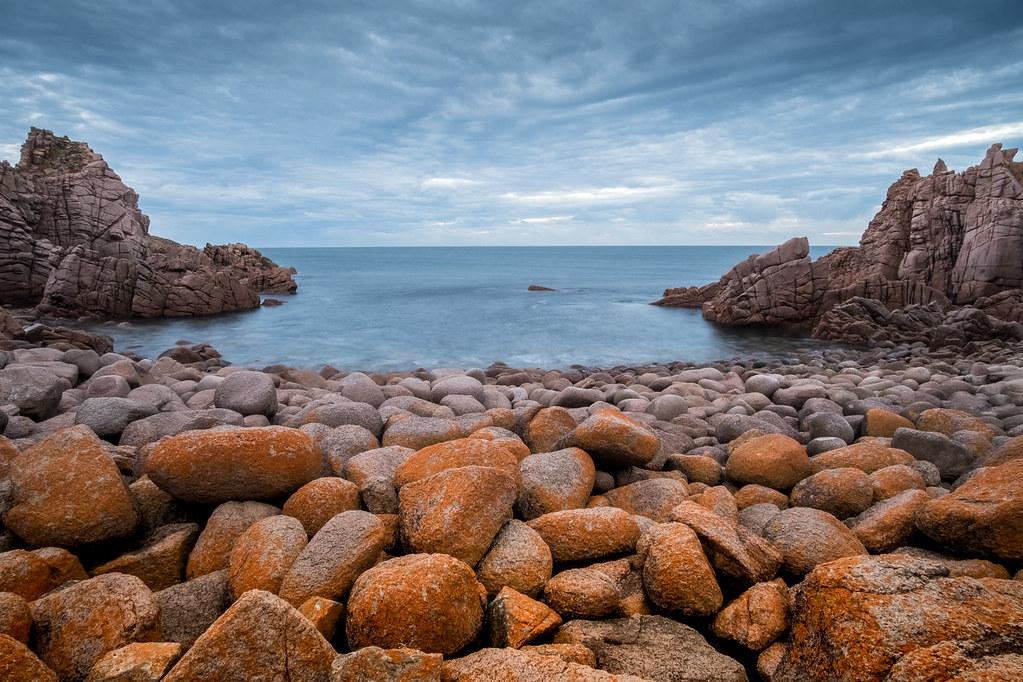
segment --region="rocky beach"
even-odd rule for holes
[[[73,330],[75,316],[111,318],[213,313],[258,305],[260,292],[294,293],[292,274],[242,244],[194,249],[151,237],[134,195],[88,147],[33,129],[17,167],[1,167],[4,302],[20,305],[0,315],[0,679],[23,681],[289,680],[293,681],[590,680],[650,681],[1017,680],[1023,675],[1023,350],[1018,270],[1023,191],[1012,151],[994,145],[982,165],[957,175],[939,165],[927,179],[910,170],[896,185],[859,246],[811,262],[803,239],[747,260],[710,286],[667,291],[663,305],[701,306],[707,319],[726,324],[796,325],[855,345],[713,362],[549,369],[505,365],[367,373],[331,367],[235,367],[209,344],[181,342],[155,358],[117,350],[109,337]],[[57,312],[68,326],[39,323]],[[955,226],[955,239],[940,232],[934,225]]]

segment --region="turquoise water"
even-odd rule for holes
[[[556,368],[577,364],[600,366],[679,360],[699,361],[782,352],[815,344],[811,341],[777,333],[722,328],[704,321],[698,311],[649,306],[668,287],[711,283],[738,261],[767,247],[743,246],[664,247],[527,247],[263,249],[263,253],[283,265],[298,268],[299,293],[278,307],[199,319],[139,321],[126,328],[103,324],[94,328],[114,337],[117,348],[152,357],[182,339],[213,344],[230,362],[259,366],[278,362],[311,367],[329,363],[339,368],[377,370],[448,366],[485,366],[497,360],[511,365]],[[530,283],[555,288],[556,292],[528,293]],[[816,258],[831,250],[820,246],[811,255]]]

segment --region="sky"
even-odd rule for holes
[[[774,244],[802,234],[818,245],[855,244],[892,183],[908,167],[928,173],[939,156],[957,171],[977,163],[991,143],[1023,144],[1023,1],[823,2],[815,0],[668,2],[451,1],[287,2],[192,0],[0,0],[0,157],[15,161],[30,125],[87,141],[140,196],[153,233],[188,243],[243,241],[256,246],[700,244]]]

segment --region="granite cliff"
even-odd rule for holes
[[[290,270],[279,266],[244,244],[208,245],[202,250],[149,234],[149,218],[138,209],[138,196],[87,144],[56,136],[48,130],[31,128],[16,167],[0,161],[0,305],[34,305],[43,314],[112,318],[196,316],[256,308],[260,302],[259,293],[293,293],[298,289]]]
[[[883,205],[868,226],[857,247],[840,248],[813,262],[806,237],[794,238],[764,254],[751,256],[731,269],[719,281],[700,287],[668,289],[656,305],[675,307],[701,307],[706,319],[728,325],[782,325],[813,326],[816,337],[874,341],[933,341],[938,327],[950,326],[956,329],[939,334],[948,342],[975,337],[1020,338],[1023,334],[1023,304],[1023,163],[1013,161],[1016,151],[994,144],[980,164],[959,173],[948,170],[940,159],[930,175],[922,177],[916,169],[907,171],[889,189]]]

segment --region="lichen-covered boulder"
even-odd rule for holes
[[[139,520],[132,498],[112,458],[107,454],[98,438],[86,427],[80,426],[60,431],[24,451],[10,463],[10,477],[12,488],[10,508],[4,516],[4,524],[31,545],[73,547],[125,537],[135,532]]]
[[[308,435],[298,430],[280,427],[265,427],[220,431],[193,431],[163,439],[153,449],[146,462],[146,471],[153,482],[178,499],[200,503],[217,503],[233,500],[256,500],[276,498],[291,493],[320,475],[322,456]]]
[[[486,590],[476,580],[471,568],[464,563],[446,554],[413,554],[386,561],[363,573],[353,586],[348,602],[347,634],[350,645],[354,648],[374,645],[384,648],[413,647],[428,653],[440,653],[448,656],[460,650],[475,638],[482,626],[486,601]]]

